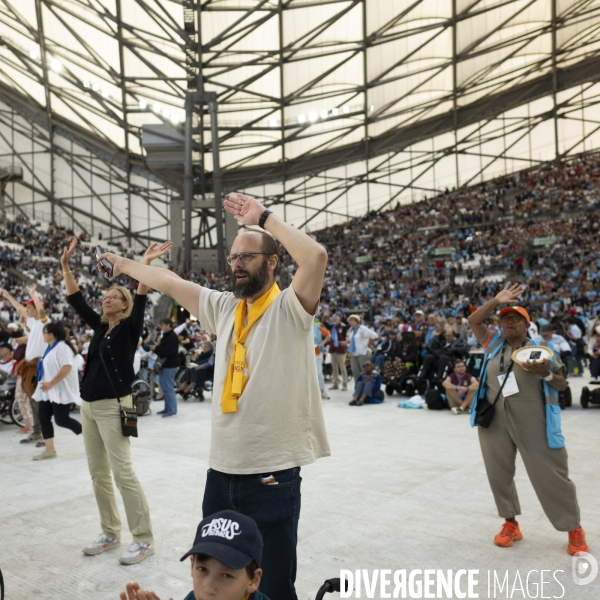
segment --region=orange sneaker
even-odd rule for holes
[[[494,539],[495,544],[502,547],[508,547],[512,546],[514,541],[522,540],[523,536],[519,528],[518,522],[505,521],[501,531]]]
[[[576,529],[568,532],[569,540],[568,549],[568,553],[572,555],[576,554],[578,552],[589,552],[589,548],[586,542],[584,531],[581,526]]]

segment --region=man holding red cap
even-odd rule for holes
[[[511,355],[518,348],[538,344],[527,337],[530,316],[522,306],[507,306],[499,312],[502,333],[495,333],[482,323],[501,305],[516,303],[523,290],[521,286],[507,284],[503,290],[469,317],[469,324],[487,355],[482,369],[480,385],[471,409],[471,425],[477,425],[484,463],[499,515],[506,519],[501,531],[494,540],[497,546],[508,547],[523,537],[515,518],[521,511],[514,479],[516,454],[520,453],[530,479],[546,515],[557,530],[569,533],[568,553],[588,552],[584,531],[580,525],[580,515],[575,486],[568,476],[568,458],[560,428],[560,408],[558,404],[558,393],[567,387],[563,364],[556,353],[550,360],[528,361],[521,364],[512,361]]]

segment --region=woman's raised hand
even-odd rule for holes
[[[61,258],[61,264],[63,268],[68,266],[72,255],[75,248],[78,242],[77,238],[73,238],[70,243],[69,247],[64,247],[63,252]]]
[[[146,251],[144,255],[144,264],[150,265],[153,260],[165,254],[170,251],[174,243],[170,241],[167,241],[160,245],[160,246],[155,242],[150,245]]]
[[[512,286],[510,282],[496,295],[496,298],[500,304],[514,303],[518,302],[519,297],[524,292],[524,287],[520,284],[512,284]]]

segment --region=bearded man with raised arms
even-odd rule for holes
[[[300,511],[300,468],[330,454],[323,416],[314,355],[313,319],[317,311],[327,260],[327,251],[307,235],[284,222],[255,199],[242,194],[232,194],[224,203],[225,208],[244,226],[259,226],[264,230],[246,231],[236,237],[227,260],[231,268],[232,292],[219,292],[182,279],[169,270],[143,265],[110,253],[100,256],[113,263],[113,275],[125,274],[173,298],[199,319],[203,328],[217,335],[212,411],[212,437],[208,472],[203,502],[203,518],[222,510],[235,510],[256,520],[264,541],[261,592],[276,600],[292,600],[298,597],[295,591],[297,534]],[[298,265],[291,286],[281,291],[274,280],[279,258],[278,240]]]

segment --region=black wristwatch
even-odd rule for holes
[[[270,214],[273,212],[269,210],[265,210],[260,217],[258,225],[262,228],[264,229],[264,226],[267,219]]]

